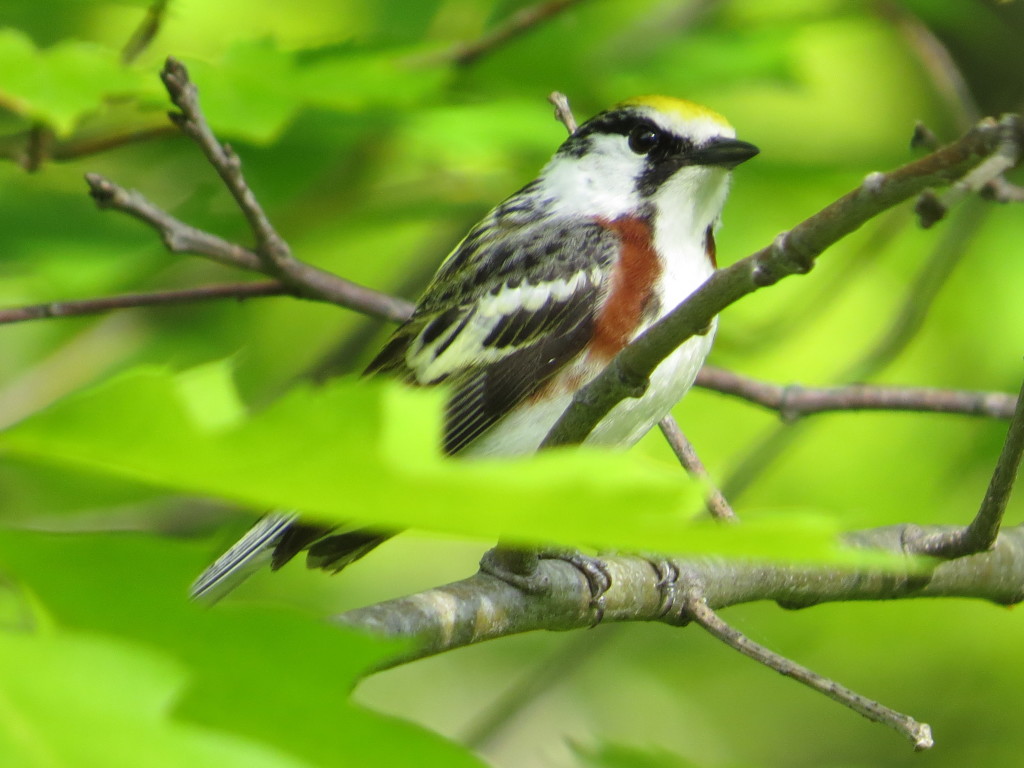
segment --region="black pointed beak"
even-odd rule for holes
[[[696,149],[693,158],[694,164],[724,167],[730,170],[736,166],[756,156],[759,152],[759,148],[745,141],[722,137],[715,137]]]

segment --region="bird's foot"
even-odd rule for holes
[[[679,577],[679,571],[670,560],[647,557],[648,562],[654,570],[657,580],[655,585],[661,597],[658,616],[665,616],[673,609],[675,600],[675,585]]]
[[[542,594],[550,590],[550,581],[539,569],[539,560],[544,559],[557,559],[568,563],[578,570],[586,580],[590,593],[590,607],[595,613],[591,626],[595,626],[602,620],[605,610],[605,595],[611,585],[611,577],[605,564],[600,558],[589,556],[575,549],[548,548],[536,550],[510,549],[500,546],[486,552],[480,563],[481,570],[513,586],[527,594]]]

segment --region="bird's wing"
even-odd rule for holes
[[[533,219],[503,213],[500,207],[471,232],[449,256],[419,302],[413,317],[398,329],[367,369],[367,374],[387,373],[421,386],[444,382],[453,389],[446,412],[444,447],[448,454],[459,452],[550,379],[585,348],[592,337],[596,311],[606,290],[607,276],[620,246],[616,234],[593,220]]]
[[[607,275],[620,247],[617,235],[596,222],[539,219],[526,207],[516,212],[519,198],[513,196],[469,233],[447,259],[421,299],[412,318],[399,328],[367,369],[367,374],[386,373],[420,386],[444,382],[453,388],[446,412],[444,448],[451,455],[463,449],[581,353],[592,337],[596,311],[606,293]],[[390,533],[358,531],[330,535],[330,529],[298,523],[294,513],[273,512],[260,520],[254,528],[204,572],[192,586],[192,597],[213,602],[266,562],[276,569],[302,549],[310,548],[309,565],[338,570],[380,544]]]

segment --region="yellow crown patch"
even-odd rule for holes
[[[673,114],[685,120],[702,119],[708,119],[727,127],[731,127],[728,121],[720,114],[708,108],[691,101],[662,95],[646,95],[630,98],[620,103],[618,107],[648,107],[660,112]]]

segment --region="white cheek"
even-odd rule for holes
[[[643,159],[627,149],[623,136],[593,136],[591,146],[586,156],[579,158],[556,158],[543,170],[541,194],[552,201],[552,210],[556,215],[597,217],[612,219],[635,212],[642,203],[634,188],[636,179],[642,171]]]

